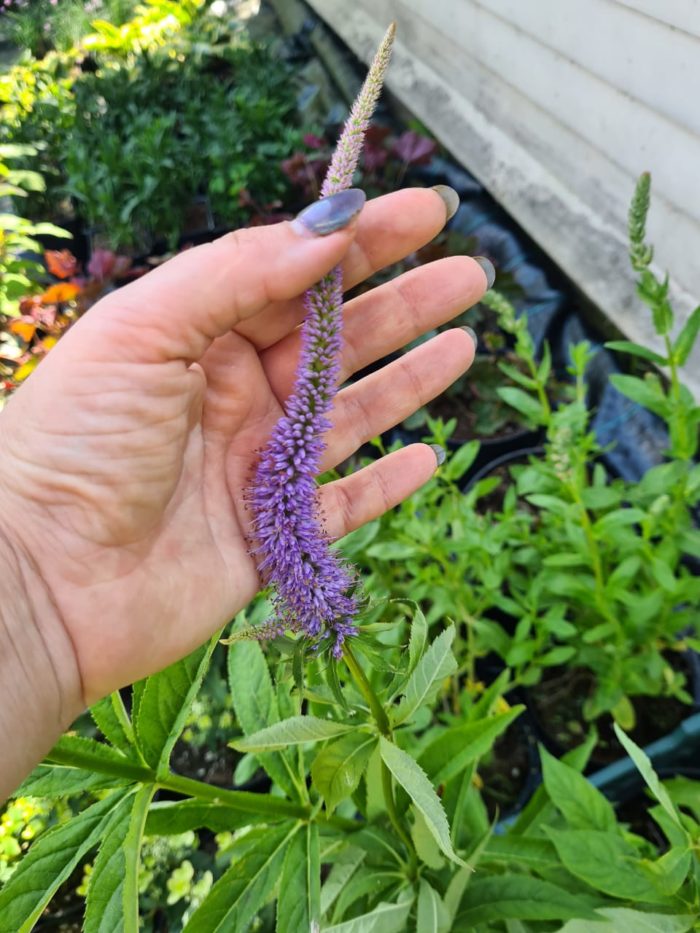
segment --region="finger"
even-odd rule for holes
[[[445,202],[434,190],[417,188],[398,191],[369,201],[358,218],[356,235],[347,252],[342,263],[344,290],[348,289],[365,280],[378,271],[402,259],[432,240],[444,227],[447,217]],[[274,304],[252,319],[240,323],[236,329],[261,350],[271,346],[291,332],[304,320],[305,312],[300,296],[290,301]]]
[[[336,213],[346,226],[328,235],[317,235],[299,220],[262,227],[240,229],[213,242],[181,253],[141,279],[110,295],[99,304],[97,313],[89,312],[83,320],[82,331],[99,327],[101,336],[108,330],[102,351],[97,347],[95,353],[148,362],[181,359],[189,362],[198,360],[213,341],[274,302],[284,302],[302,293],[340,262],[354,237],[355,225],[351,220],[358,212],[364,198],[361,192],[341,192],[311,206]],[[344,195],[349,195],[349,204],[338,200]],[[310,207],[303,213],[308,221]]]
[[[449,321],[481,298],[489,283],[483,269],[473,258],[457,256],[437,261],[407,272],[392,281],[363,294],[347,304],[344,313],[340,382],[369,364],[406,345],[422,334]],[[285,400],[292,390],[300,349],[301,335],[298,329],[264,352],[262,358],[269,382],[278,399]]]
[[[398,504],[427,482],[435,473],[437,466],[436,454],[428,444],[413,444],[384,457],[354,474],[323,486],[320,491],[320,506],[325,520],[324,529],[332,541],[340,538],[382,514]]]
[[[469,368],[474,358],[475,348],[473,340],[466,331],[458,328],[444,332],[406,354],[400,359],[342,390],[337,396],[332,417],[333,426],[326,436],[327,447],[322,465],[323,470],[331,468],[349,456],[364,443],[397,424],[441,393]]]

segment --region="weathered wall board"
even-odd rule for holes
[[[627,258],[626,213],[636,178],[644,169],[653,172],[653,198],[649,229],[659,267],[670,272],[675,302],[682,320],[700,300],[700,0],[389,0],[308,0],[309,4],[360,57],[367,61],[390,20],[398,21],[398,42],[387,84],[553,258],[591,300],[631,337],[654,344],[649,317],[637,299]],[[700,395],[700,351],[688,362],[687,380]]]

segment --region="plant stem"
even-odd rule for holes
[[[367,702],[381,734],[389,738],[391,737],[391,727],[388,717],[365,674],[346,641],[343,648],[343,655],[349,670],[358,688]]]
[[[378,728],[382,735],[388,739],[392,740],[391,725],[389,719],[382,705],[347,642],[345,642],[343,649],[344,659],[356,684],[369,706]],[[393,791],[392,776],[384,761],[381,761],[381,769],[383,794],[388,817],[397,834],[405,845],[411,859],[411,865],[415,863],[415,850],[410,836],[404,827],[397,810]]]

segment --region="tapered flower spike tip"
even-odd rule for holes
[[[389,64],[396,30],[396,23],[392,21],[378,49],[359,94],[354,103],[337,145],[321,190],[321,196],[325,197],[350,187],[359,159],[365,134],[367,130],[383,85],[384,77]]]

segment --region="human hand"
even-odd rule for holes
[[[445,203],[432,189],[398,191],[368,203],[355,224],[322,238],[298,233],[290,223],[238,231],[211,244],[182,253],[142,279],[107,296],[74,325],[0,415],[0,517],[7,568],[2,587],[3,606],[13,607],[21,587],[22,630],[16,644],[31,645],[32,656],[22,662],[37,693],[37,710],[50,706],[58,733],[85,704],[165,666],[193,650],[244,606],[260,587],[255,565],[248,551],[244,490],[250,482],[257,452],[266,442],[292,386],[298,353],[303,291],[340,261],[348,288],[428,242],[445,224]],[[451,257],[416,269],[347,303],[345,308],[343,378],[459,313],[479,298],[488,284],[483,269],[469,257]],[[474,342],[461,328],[444,332],[373,375],[341,390],[336,399],[324,468],[340,463],[365,441],[393,425],[446,388],[472,363]],[[436,456],[428,445],[416,444],[394,453],[355,474],[322,487],[319,494],[330,537],[338,538],[398,503],[433,475]]]

